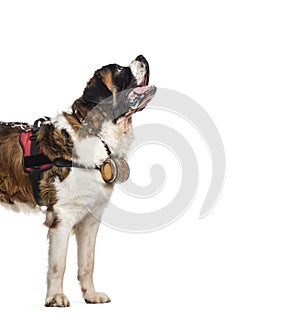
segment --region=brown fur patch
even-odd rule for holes
[[[111,70],[107,68],[102,68],[104,69],[100,70],[100,74],[103,82],[112,93],[114,89],[114,88],[112,76],[112,72]]]
[[[58,158],[62,158],[66,160],[72,160],[73,154],[73,142],[66,130],[59,130],[52,124],[48,125],[42,125],[38,133],[38,141],[40,146],[43,150],[43,153],[52,161]],[[64,167],[59,167],[53,166],[51,169],[44,172],[40,185],[41,200],[46,207],[47,205],[48,211],[52,211],[53,207],[57,201],[56,189],[54,183],[56,177],[62,182],[68,175],[70,171],[70,168]],[[53,227],[57,223],[57,219],[55,216],[51,222],[50,220],[50,215],[48,222],[46,217],[46,220],[45,224],[49,227]]]
[[[42,180],[40,182],[40,188],[41,200],[45,206],[47,206],[47,213],[49,212],[48,211],[52,211],[54,206],[57,202],[57,192],[54,184],[56,176],[57,177],[58,177],[60,182],[62,182],[68,175],[70,171],[70,168],[64,167],[60,168],[60,167],[53,166],[51,169],[44,172]],[[46,219],[46,224],[48,227],[52,227],[54,222],[56,218],[54,218],[54,221],[49,224]]]
[[[63,112],[63,114],[66,119],[74,131],[77,133],[80,128],[81,128],[81,123],[77,120],[80,119],[78,120],[83,120],[83,118],[81,117],[77,119],[73,114],[70,114],[66,112]]]
[[[68,160],[72,160],[73,150],[73,142],[66,130],[60,130],[56,128],[53,124],[49,124],[41,125],[41,126],[38,132],[37,139],[39,144],[42,149],[44,154],[52,161],[58,158],[62,158]]]
[[[55,229],[58,225],[60,221],[57,215],[58,214],[54,214],[54,218],[52,224],[49,224],[49,229]]]
[[[24,171],[22,159],[22,149],[19,143],[19,139],[20,129],[0,126],[0,201],[5,203],[12,204],[16,201],[26,203],[33,207],[36,205],[31,186],[29,174]]]

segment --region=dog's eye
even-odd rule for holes
[[[116,69],[116,73],[119,74],[121,73],[122,69],[121,67],[117,67]]]

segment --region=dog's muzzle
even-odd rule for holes
[[[141,110],[144,109],[148,102],[152,99],[155,94],[156,90],[155,86],[152,85],[150,86],[137,87],[128,91],[127,94],[125,101],[126,106],[132,111],[136,112]]]

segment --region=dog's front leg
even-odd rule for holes
[[[66,307],[70,306],[69,300],[67,298],[63,293],[63,277],[65,272],[68,243],[71,231],[71,228],[63,223],[64,222],[59,222],[55,228],[49,229],[49,250],[48,263],[47,286],[47,294],[46,299],[45,306],[50,307]]]
[[[87,303],[103,303],[110,302],[109,297],[104,293],[96,292],[94,286],[93,280],[94,262],[94,254],[95,250],[96,238],[100,223],[92,214],[88,214],[76,227],[76,236],[78,248],[78,279],[80,283],[82,292],[84,298]]]

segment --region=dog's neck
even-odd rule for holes
[[[109,118],[102,120],[100,123],[94,123],[94,127],[97,124],[98,128],[93,133],[89,132],[91,128],[86,125],[80,124],[78,120],[72,114],[64,112],[56,117],[53,121],[58,129],[66,129],[66,130],[75,142],[78,141],[91,138],[98,138],[106,143],[114,156],[125,157],[130,148],[130,146],[134,138],[133,134],[133,130],[131,118],[122,117],[115,123]],[[91,117],[95,119],[95,115]]]
[[[71,113],[64,112],[63,115],[64,115],[74,131],[77,134],[82,138],[85,138],[89,136],[97,136],[101,131],[101,127],[104,122],[110,119],[111,115],[108,104],[97,104],[90,102],[85,101],[82,97],[76,100],[73,104],[71,108]]]
[[[126,157],[132,143],[134,139],[133,130],[132,124],[125,123],[125,118],[123,118],[118,120],[117,124],[115,124],[110,120],[108,120],[103,123],[101,132],[98,137],[105,142],[109,147],[113,155],[119,157]]]

